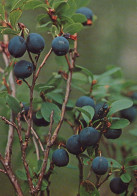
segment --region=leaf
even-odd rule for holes
[[[54,112],[53,117],[55,123],[58,123],[60,119],[61,115],[61,112],[58,106],[53,103],[45,102],[44,104],[43,102],[41,109],[41,113],[43,117],[46,121],[50,122],[50,117],[52,110]]]
[[[80,69],[86,74],[92,78],[92,81],[94,77],[91,71],[84,67],[77,65],[75,65],[75,67]]]
[[[100,80],[107,77],[108,76],[109,76],[121,70],[121,68],[119,67],[114,67],[109,70],[98,76],[97,80]]]
[[[33,1],[35,0],[28,0],[25,4],[24,9],[28,9],[26,10],[31,9],[42,8],[46,8],[44,9],[48,8],[47,4],[44,4],[42,1],[38,0]]]
[[[124,128],[130,124],[129,120],[125,119],[121,119],[123,118],[116,120],[112,121],[111,127],[109,128],[114,129],[120,129]]]
[[[86,180],[82,182],[80,186],[80,196],[99,196],[99,193],[94,184],[88,180]]]
[[[82,14],[76,13],[77,14],[73,14],[72,17],[71,17],[74,22],[77,23],[77,22],[80,23],[86,22],[87,20],[86,16]]]
[[[5,20],[5,11],[4,4],[3,6],[0,2],[0,19]]]
[[[92,0],[75,0],[76,2],[77,8],[84,7],[88,5],[91,1]]]
[[[122,100],[118,100],[112,103],[110,107],[111,107],[109,112],[108,115],[111,115],[121,110],[131,107],[133,105],[133,101],[132,101],[129,99],[120,99]]]
[[[67,2],[69,6],[69,8],[67,9],[65,14],[70,17],[75,11],[76,11],[77,7],[75,0],[68,0]]]
[[[125,173],[120,176],[121,180],[125,183],[129,183],[131,180],[131,176],[127,173]]]
[[[13,10],[20,7],[21,8],[24,4],[24,3],[28,1],[29,0],[12,0],[12,6],[11,10]]]
[[[71,24],[69,25],[64,27],[64,32],[67,33],[74,34],[79,32],[83,29],[83,25],[80,23],[73,23],[75,24]]]
[[[83,160],[83,164],[87,166],[89,165],[90,161],[90,157],[85,154],[80,154],[80,156]]]
[[[42,182],[41,190],[44,191],[46,190],[48,186],[48,182],[44,179]]]
[[[128,170],[128,169],[133,171],[136,170],[137,170],[137,165],[134,165],[126,167],[126,170]]]
[[[4,97],[5,99],[8,94],[8,92],[6,91],[0,91],[0,98]]]
[[[22,14],[22,10],[19,8],[16,9],[11,11],[9,15],[10,22],[13,27],[15,27],[15,26]]]
[[[27,180],[27,178],[25,170],[19,169],[17,170],[15,171],[17,172],[15,172],[18,178],[22,180]]]
[[[78,72],[74,72],[72,78],[73,85],[74,84],[78,84],[79,85],[88,83],[88,80],[86,75],[82,73]]]
[[[43,84],[37,84],[35,87],[36,92],[37,91],[41,91],[39,92],[43,91],[46,91],[52,89],[54,89],[54,86]]]
[[[85,114],[88,119],[90,119],[90,113],[84,109],[83,110],[84,105],[82,108],[78,107],[74,107],[80,112],[82,113],[80,114]]]
[[[20,112],[21,110],[20,104],[18,100],[14,97],[10,95],[7,95],[6,98],[6,102],[12,111],[16,113],[16,114]]]
[[[135,160],[137,159],[137,155],[132,155],[134,156],[127,157],[125,160],[125,165],[129,163],[130,161]]]
[[[91,121],[93,117],[95,112],[93,107],[89,106],[83,106],[82,109],[83,109],[89,113],[90,114],[90,118],[86,117],[88,116],[83,113],[82,112],[82,116],[87,123],[89,123],[90,119]]]
[[[19,32],[10,28],[5,28],[1,30],[1,34],[6,34],[17,35]]]
[[[66,10],[69,9],[69,5],[65,2],[64,1],[59,3],[58,2],[54,5],[55,11],[56,9],[56,13],[59,17],[60,16],[66,13]],[[59,5],[56,5],[57,4]]]
[[[111,158],[106,158],[108,161],[109,167],[113,168],[117,168],[121,169],[122,165],[115,160]]]

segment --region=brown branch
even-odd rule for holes
[[[105,183],[112,174],[110,171],[103,181],[98,184],[97,184],[96,188],[97,186],[97,190],[103,183]]]
[[[2,169],[1,169],[0,168],[0,172],[6,174],[8,173],[4,170]]]
[[[75,156],[77,157],[79,164],[79,181],[78,194],[76,195],[80,195],[80,186],[83,180],[83,164],[82,160],[79,155]]]
[[[46,148],[44,153],[44,157],[42,166],[39,176],[37,185],[35,191],[32,193],[36,192],[35,193],[39,192],[42,182],[42,181],[44,177],[45,171],[47,166],[47,162],[48,158],[51,145],[51,134],[53,122],[53,116],[54,112],[52,110],[50,117],[50,126],[48,136]]]

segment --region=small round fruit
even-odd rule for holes
[[[87,146],[95,145],[98,141],[100,137],[100,133],[95,129],[92,127],[87,127],[83,129],[82,129],[79,135],[79,140],[81,144],[81,145],[86,147]]]
[[[87,20],[87,22],[84,22],[83,25],[91,25],[92,24],[93,14],[92,10],[86,7],[82,7],[80,8],[75,12],[77,13],[84,14],[82,15],[86,16]]]
[[[77,107],[90,106],[94,108],[95,108],[95,104],[93,99],[90,97],[86,96],[82,96],[78,98],[76,102],[76,105]]]
[[[67,39],[61,36],[54,38],[54,40],[52,42],[52,48],[54,52],[57,56],[61,56],[66,55],[69,50],[69,43]]]
[[[36,126],[47,126],[51,123],[47,122],[44,118],[37,118],[36,116],[36,112],[34,112],[32,116],[33,122]]]
[[[122,133],[122,130],[120,129],[108,129],[104,134],[104,136],[108,139],[116,139],[120,137]]]
[[[133,106],[131,107],[120,111],[120,116],[123,118],[127,119],[131,122],[132,122],[136,119],[137,115],[137,109]]]
[[[9,43],[8,46],[9,53],[14,57],[17,58],[22,57],[26,51],[26,43],[23,37],[19,36],[16,36],[12,38]]]
[[[81,144],[79,140],[79,135],[73,135],[67,140],[66,145],[66,147],[69,152],[73,154],[77,155],[83,152],[85,149]]]
[[[42,49],[43,50],[45,46],[45,41],[43,37],[39,34],[35,33],[30,33],[27,38],[26,42],[27,46],[27,49],[31,52],[35,54],[37,54],[41,53]]]
[[[103,102],[101,102],[95,105],[95,113],[93,119],[94,120],[102,119],[103,118],[107,115],[108,107],[107,103]]]
[[[95,174],[99,175],[103,175],[107,172],[108,168],[108,162],[106,158],[101,156],[99,156],[95,158],[92,162],[92,168]]]
[[[126,191],[126,190],[128,186],[128,184],[123,182],[120,177],[116,177],[112,179],[110,183],[110,188],[112,192],[116,194],[120,194]]]
[[[28,78],[30,75],[31,77],[31,75],[33,71],[33,64],[25,60],[20,60],[22,61],[17,62],[14,67],[14,73],[17,78],[22,78],[20,79]]]
[[[62,149],[58,149],[54,151],[52,155],[52,160],[55,165],[59,167],[62,167],[67,165],[69,161],[69,156],[66,150]]]

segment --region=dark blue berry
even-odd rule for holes
[[[95,108],[95,104],[93,99],[90,97],[86,96],[82,96],[78,98],[76,102],[76,105],[77,107],[90,106],[94,108]]]
[[[8,46],[9,53],[14,57],[17,58],[22,57],[26,51],[26,43],[23,37],[19,36],[16,36],[12,38],[9,43]]]
[[[122,133],[122,130],[120,129],[108,129],[104,134],[104,136],[108,139],[116,139],[120,137]]]
[[[69,50],[69,43],[67,39],[61,36],[54,38],[54,40],[52,42],[52,48],[54,52],[57,56],[62,56],[66,54],[67,54],[67,53]]]
[[[95,129],[92,127],[87,127],[83,129],[82,130],[79,135],[79,140],[82,145],[86,147],[87,146],[95,145],[98,141],[100,137],[100,133]]]
[[[52,155],[52,160],[55,165],[59,167],[62,167],[67,165],[69,161],[69,156],[66,150],[62,149],[58,149],[54,151]]]
[[[108,109],[108,105],[104,102],[102,102],[95,105],[95,113],[93,119],[94,120],[98,120],[103,118],[107,115]]]
[[[99,175],[103,175],[107,172],[108,168],[108,162],[106,158],[101,156],[96,157],[94,160],[93,158],[92,164],[92,168],[95,174]]]
[[[35,33],[30,33],[27,38],[26,42],[27,46],[27,49],[31,52],[35,54],[37,54],[41,53],[42,49],[43,50],[45,46],[45,41],[43,37],[39,34]]]
[[[116,177],[112,179],[110,183],[110,188],[112,192],[116,194],[120,194],[126,191],[126,190],[128,186],[128,184],[123,182],[120,177]]]
[[[20,60],[22,61],[17,62],[14,67],[14,73],[17,78],[21,78],[22,79],[27,78],[31,75],[33,71],[33,67],[32,63],[29,62],[25,60]]]
[[[92,10],[86,7],[82,7],[80,8],[75,12],[78,13],[85,15],[87,18],[87,19],[91,19],[91,21],[93,17],[93,13]]]
[[[136,119],[137,115],[137,109],[133,106],[131,107],[120,111],[120,116],[123,118],[127,119],[131,122],[132,122]]]
[[[79,140],[79,135],[72,135],[67,141],[66,146],[67,150],[71,153],[77,155],[81,153],[85,150],[85,147],[82,146]]]

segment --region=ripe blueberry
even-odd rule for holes
[[[47,126],[51,123],[47,122],[44,118],[37,118],[36,116],[36,112],[34,112],[32,116],[33,122],[36,126]]]
[[[14,57],[17,58],[22,57],[26,51],[26,43],[23,37],[19,36],[16,36],[12,38],[9,43],[8,46],[9,53]]]
[[[95,158],[92,162],[92,168],[95,174],[100,175],[102,175],[106,173],[108,169],[108,162],[106,158],[104,157],[99,156]]]
[[[104,134],[104,136],[108,139],[116,139],[120,137],[122,133],[122,130],[120,129],[108,129]]]
[[[126,191],[126,190],[128,186],[128,184],[123,182],[120,177],[116,177],[112,179],[110,183],[110,188],[112,192],[116,194],[120,194]]]
[[[27,78],[31,75],[33,71],[33,67],[32,63],[29,62],[25,60],[20,60],[22,61],[17,62],[14,67],[14,73],[17,78],[23,78],[21,79]]]
[[[95,105],[95,113],[93,119],[94,120],[98,120],[104,118],[107,114],[108,109],[108,105],[104,102],[101,102]]]
[[[80,8],[75,12],[78,13],[85,15],[87,19],[87,22],[84,22],[83,25],[91,25],[92,24],[93,14],[92,10],[86,7],[82,7]]]
[[[137,115],[137,109],[133,106],[131,107],[120,111],[120,116],[123,118],[127,119],[131,122],[132,122],[136,119]]]
[[[54,38],[54,40],[52,42],[52,48],[54,52],[57,56],[62,56],[66,54],[67,54],[67,53],[69,49],[69,43],[67,39],[61,36]]]
[[[44,39],[40,34],[34,33],[30,33],[28,36],[26,41],[27,49],[31,52],[35,54],[39,54],[44,48],[45,44],[45,40]]]
[[[67,165],[69,161],[69,156],[66,150],[62,149],[58,149],[54,151],[52,155],[52,160],[55,165],[59,167],[62,167]]]
[[[76,106],[79,107],[88,106],[88,105],[93,107],[94,108],[95,108],[95,104],[93,99],[87,96],[82,96],[78,98],[76,102]]]
[[[66,146],[67,150],[71,153],[77,155],[81,153],[85,150],[85,147],[82,146],[79,140],[79,135],[72,135],[67,141]]]
[[[87,127],[83,129],[82,130],[79,135],[79,140],[83,147],[84,145],[85,147],[88,146],[95,145],[98,141],[100,137],[100,133],[95,129],[92,127]]]

